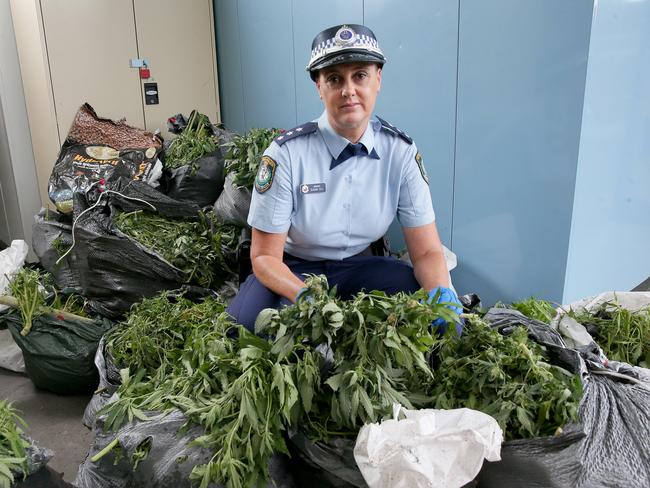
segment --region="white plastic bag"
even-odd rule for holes
[[[558,308],[558,312],[551,322],[551,326],[559,331],[565,339],[568,347],[574,348],[587,346],[595,342],[584,326],[567,315],[565,311],[572,310],[578,312],[585,311],[591,313],[599,309],[604,303],[613,302],[618,303],[621,307],[630,311],[635,312],[645,307],[650,306],[650,292],[634,292],[608,291],[597,295],[578,300]],[[601,351],[603,361],[605,358]]]
[[[28,246],[24,240],[14,240],[10,247],[0,252],[0,295],[6,294],[10,279],[14,273],[21,269],[25,261],[28,251]],[[17,372],[25,372],[24,362],[22,352],[16,344],[7,329],[0,332],[0,368],[4,368]],[[0,304],[0,313],[9,307]]]
[[[568,305],[563,306],[564,309],[571,309],[575,311],[585,310],[588,312],[592,312],[600,308],[601,305],[607,302],[617,302],[621,307],[630,311],[635,312],[650,305],[650,292],[637,292],[615,291],[608,291],[600,294],[576,301]]]
[[[10,247],[0,252],[0,295],[5,294],[12,275],[18,271],[23,265],[28,252],[28,246],[24,240],[14,240]],[[9,307],[0,304],[0,312]]]
[[[483,460],[500,461],[500,450],[503,437],[501,429],[495,419],[481,412],[465,408],[450,410],[407,410],[396,404],[394,408],[394,419],[385,421],[380,424],[367,424],[360,430],[353,454],[369,488],[445,488],[460,487],[474,479],[482,467]],[[401,410],[406,419],[397,420]]]
[[[15,372],[22,373],[26,372],[23,354],[21,350],[14,340],[9,330],[0,330],[0,367]]]

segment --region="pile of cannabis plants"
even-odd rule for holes
[[[603,304],[591,313],[585,310],[571,311],[567,314],[584,326],[601,348],[608,359],[646,368],[650,367],[650,307],[645,307],[639,310],[632,311],[622,307],[617,303],[608,302]]]
[[[132,212],[117,214],[113,222],[121,232],[134,239],[147,248],[155,252],[184,273],[186,282],[209,288],[215,288],[234,275],[232,269],[240,232],[239,227],[218,222],[212,213],[200,214],[198,220],[175,219],[140,210]]]
[[[425,292],[387,296],[383,292],[360,293],[348,301],[338,299],[324,277],[308,277],[308,290],[294,306],[261,311],[256,324],[257,337],[231,321],[219,300],[207,299],[197,305],[183,298],[169,299],[164,295],[144,302],[132,310],[126,323],[109,335],[107,349],[122,370],[123,382],[118,391],[119,399],[105,407],[106,427],[113,430],[129,419],[149,420],[148,411],[168,412],[179,408],[190,421],[202,426],[206,433],[193,442],[215,453],[207,463],[195,467],[191,475],[203,487],[216,480],[230,487],[254,486],[268,477],[268,461],[274,453],[286,453],[285,429],[300,430],[313,440],[341,437],[355,438],[360,426],[390,417],[394,402],[410,408],[471,407],[493,413],[512,438],[548,434],[576,416],[573,407],[580,388],[573,378],[543,363],[541,351],[529,342],[524,333],[504,338],[477,319],[468,324],[467,333],[458,339],[452,328],[443,339],[432,333],[430,323],[440,317],[451,323],[457,316],[442,304],[427,304]],[[440,357],[441,367],[432,370],[431,350]]]
[[[25,426],[24,421],[18,416],[16,411],[4,400],[0,400],[0,488],[9,488],[13,483],[17,476],[26,476],[27,472],[27,457],[26,450],[29,446],[29,442],[23,437],[23,432],[20,425]]]
[[[435,372],[435,384],[430,393],[433,399],[435,408],[472,408],[490,415],[498,421],[507,440],[556,435],[566,423],[576,420],[582,392],[582,388],[579,377],[547,362],[542,347],[529,339],[527,330],[523,327],[517,329],[509,335],[502,335],[477,317],[471,317],[467,322],[460,340],[447,334],[436,347],[439,364]]]
[[[223,147],[227,151],[225,155],[225,173],[233,175],[233,186],[252,189],[258,171],[261,158],[264,151],[270,145],[274,138],[281,134],[282,130],[271,128],[254,128],[244,135],[235,135],[230,142],[225,143]]]

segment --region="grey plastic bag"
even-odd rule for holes
[[[220,220],[226,223],[247,226],[247,219],[250,206],[251,194],[251,190],[244,187],[237,187],[233,184],[234,178],[233,172],[226,176],[223,190],[214,205],[214,209],[215,213]]]
[[[484,488],[517,488],[523,486],[535,488],[596,488],[603,487],[632,488],[650,486],[650,459],[647,454],[650,450],[650,385],[631,378],[630,383],[618,377],[609,377],[606,372],[592,372],[586,382],[579,415],[582,426],[568,426],[561,435],[554,437],[510,441],[503,444],[501,452],[502,460],[494,463],[485,463],[479,477],[479,487]]]
[[[187,419],[178,409],[163,417],[146,422],[136,421],[124,426],[114,433],[104,432],[103,427],[105,416],[98,417],[93,428],[95,438],[86,458],[79,468],[74,484],[78,488],[189,488],[197,484],[188,478],[194,466],[207,463],[213,454],[210,450],[190,444],[193,440],[204,434],[203,428],[195,424],[184,430]],[[276,455],[269,460],[270,480],[267,487],[282,488],[292,488],[296,486],[290,473],[286,456]],[[94,463],[90,459],[115,439],[119,439],[120,449],[114,449]],[[134,454],[137,448],[145,445],[150,445],[149,454],[134,467]],[[157,412],[145,412],[149,415],[153,415]],[[213,483],[212,488],[221,486]]]
[[[94,359],[94,363],[97,369],[99,377],[99,384],[84,411],[82,423],[91,430],[95,422],[97,414],[110,400],[121,384],[121,379],[119,374],[119,370],[115,365],[110,355],[107,354],[105,350],[106,339],[104,335],[100,341]]]

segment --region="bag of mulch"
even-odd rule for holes
[[[48,191],[50,198],[61,213],[72,213],[73,193],[85,191],[100,181],[109,182],[121,177],[155,184],[160,175],[162,165],[159,160],[159,155],[162,149],[162,140],[159,136],[147,131],[129,126],[122,121],[115,122],[111,120],[98,117],[92,107],[86,103],[78,110],[67,137],[62,147],[49,180]]]
[[[75,257],[72,253],[60,259],[72,245],[72,221],[70,216],[43,208],[35,217],[35,221],[32,227],[32,248],[44,269],[52,276],[57,287],[62,290],[72,289],[78,291],[80,287],[76,269]]]
[[[227,223],[243,226],[248,226],[247,220],[250,206],[250,202],[252,194],[250,189],[243,187],[238,187],[233,183],[235,176],[233,173],[229,173],[225,179],[223,190],[214,205],[214,209],[215,213],[220,220]]]
[[[26,336],[21,335],[23,322],[19,311],[13,309],[0,314],[0,324],[6,325],[10,331],[14,340],[23,352],[26,372],[36,387],[59,394],[67,394],[86,393],[94,391],[98,383],[98,374],[93,361],[100,339],[114,324],[106,319],[95,319],[92,323],[82,322],[42,315],[33,318],[30,332]]]
[[[172,487],[179,488],[196,486],[196,482],[190,481],[190,473],[195,466],[206,464],[215,454],[208,449],[192,444],[193,440],[206,433],[201,426],[194,424],[187,425],[187,418],[177,409],[163,417],[147,421],[134,420],[112,433],[104,431],[105,414],[98,416],[93,427],[94,439],[86,458],[80,466],[74,484],[78,488],[95,488],[100,487],[123,488],[163,488]],[[282,455],[274,455],[269,462],[270,479],[267,486],[277,488],[293,488],[298,485],[294,484],[288,465],[288,459]],[[91,459],[109,445],[116,438],[118,443],[107,453],[94,462]],[[154,417],[158,412],[145,412],[149,417]],[[212,483],[209,487],[216,488],[221,485]]]

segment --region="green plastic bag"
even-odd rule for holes
[[[88,393],[95,390],[99,380],[98,373],[94,364],[94,356],[101,337],[115,324],[107,319],[98,319],[92,324],[78,322],[41,315],[33,319],[31,331],[24,337],[20,333],[23,327],[21,316],[17,310],[8,310],[0,315],[0,327],[6,325],[23,353],[26,372],[37,388],[60,394]]]

